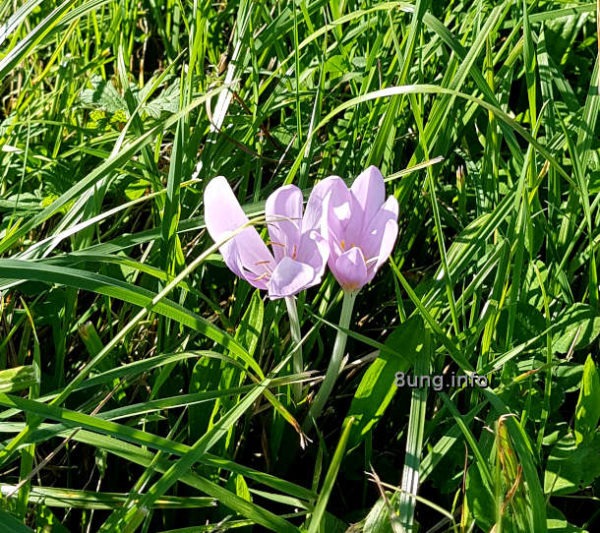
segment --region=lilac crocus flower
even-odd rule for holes
[[[244,279],[256,288],[267,290],[271,299],[291,296],[320,282],[324,272],[329,252],[327,243],[317,230],[318,216],[310,213],[307,206],[307,216],[303,217],[303,198],[300,189],[293,185],[281,187],[270,195],[266,202],[265,211],[273,252],[272,254],[254,227],[250,224],[225,177],[215,177],[206,187],[204,197],[206,227],[213,240],[218,243],[227,240],[219,248],[226,264],[236,275]],[[245,229],[228,239],[231,233],[246,225]],[[307,225],[307,221],[311,221],[312,226]]]
[[[376,167],[370,166],[357,177],[349,190],[341,178],[334,176],[328,177],[314,187],[307,205],[307,215],[319,217],[320,221],[306,220],[310,224],[318,225],[323,236],[328,242],[330,250],[328,264],[334,276],[345,291],[355,292],[371,281],[378,270],[391,254],[398,232],[398,202],[392,195],[385,199],[385,188],[382,174]]]

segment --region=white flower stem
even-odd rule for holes
[[[307,430],[307,426],[320,415],[331,393],[335,383],[342,369],[342,362],[347,340],[347,334],[342,330],[348,330],[356,297],[358,291],[344,291],[342,307],[339,323],[340,329],[338,329],[330,361],[324,379],[318,392],[312,404],[303,428]]]
[[[300,325],[295,298],[289,295],[285,300],[289,319],[291,336],[294,344],[294,351],[292,355],[292,366],[294,374],[299,374],[303,372],[303,358],[301,342],[302,338]],[[302,383],[293,383],[291,387],[293,397],[296,402],[300,401],[302,397]]]

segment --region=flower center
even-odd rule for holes
[[[348,245],[347,245],[345,240],[343,238],[340,242],[340,247],[342,251],[343,252],[344,252],[351,249],[355,247],[359,248],[361,251],[362,252],[363,251],[361,247],[354,244],[355,243],[350,243],[349,247]]]

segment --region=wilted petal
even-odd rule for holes
[[[304,263],[294,260],[289,257],[284,257],[279,263],[272,274],[269,285],[269,297],[272,299],[295,295],[302,290],[313,285],[316,274],[314,269],[310,266]]]
[[[275,267],[275,263],[271,254],[254,227],[250,226],[246,228],[232,238],[226,241],[235,230],[248,223],[248,218],[243,211],[226,179],[221,176],[215,178],[206,186],[204,194],[205,216],[206,227],[212,239],[217,243],[223,242],[219,249],[227,266],[237,275],[245,279],[254,286],[262,289],[266,288],[266,279],[268,275]]]
[[[273,192],[268,198],[266,202],[265,209],[266,220],[271,241],[271,245],[275,259],[278,261],[287,256],[293,257],[297,251],[300,240],[300,228],[302,221],[303,200],[302,193],[299,188],[293,185],[289,185],[280,188]]]
[[[353,183],[350,189],[353,195],[360,205],[363,212],[362,223],[365,224],[369,222],[381,207],[385,200],[385,188],[383,176],[377,167],[371,165],[359,175]]]
[[[330,266],[335,278],[344,290],[354,291],[359,289],[366,284],[370,279],[367,270],[365,258],[361,250],[357,247],[354,247],[349,250],[338,257],[332,266],[330,261]]]

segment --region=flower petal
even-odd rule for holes
[[[327,242],[315,229],[309,232],[302,234],[298,251],[297,260],[312,267],[315,271],[316,279],[315,283],[319,282],[324,272],[327,262],[329,254],[329,246]]]
[[[382,264],[386,261],[393,249],[398,232],[398,203],[395,197],[390,196],[364,229],[360,238],[360,243],[363,251],[369,260],[376,259],[373,265],[374,271],[377,271]]]
[[[210,235],[215,242],[222,240],[225,233],[233,231],[250,221],[243,211],[226,178],[222,176],[217,176],[206,185],[204,193],[205,221],[207,229]]]
[[[239,248],[243,245],[244,240],[250,237],[245,233],[249,230],[253,230],[255,228],[248,228],[232,239],[223,244],[219,249],[228,268],[235,274],[257,288],[263,290],[267,289],[270,276],[270,271],[275,267],[272,256],[268,261],[259,261],[258,264],[248,260],[247,254],[244,254],[244,250]]]
[[[349,250],[338,257],[333,265],[330,263],[330,267],[335,278],[344,290],[354,291],[358,290],[367,283],[371,279],[368,273],[365,258],[359,247],[354,247]]]
[[[269,284],[269,297],[272,299],[295,295],[302,290],[317,283],[315,270],[309,265],[294,260],[289,257],[284,257],[279,263],[273,272]]]
[[[385,187],[383,177],[378,168],[374,166],[370,166],[359,175],[353,183],[350,189],[353,195],[360,205],[363,212],[362,223],[364,224],[369,222],[381,207],[385,200]]]
[[[379,256],[375,265],[375,272],[387,261],[391,254],[398,234],[398,225],[396,220],[388,220],[385,225]]]
[[[277,262],[286,256],[294,257],[297,252],[300,240],[300,228],[302,221],[303,199],[302,193],[299,188],[294,185],[287,185],[279,188],[268,197],[265,207],[265,214],[274,257]]]
[[[328,222],[327,222],[329,210],[325,207],[330,204],[333,209],[338,211],[337,215],[347,220],[349,213],[343,213],[343,205],[349,203],[350,199],[350,193],[344,181],[339,176],[330,176],[317,184],[313,189],[309,197],[302,223],[302,234],[314,229],[317,230],[326,238]]]
[[[245,279],[252,285],[264,290],[270,273],[275,267],[275,262],[272,255],[254,227],[247,227],[230,239],[232,232],[249,222],[226,179],[221,176],[215,178],[206,186],[204,194],[205,216],[206,227],[212,239],[217,243],[222,243],[219,248],[226,264],[236,275]]]

